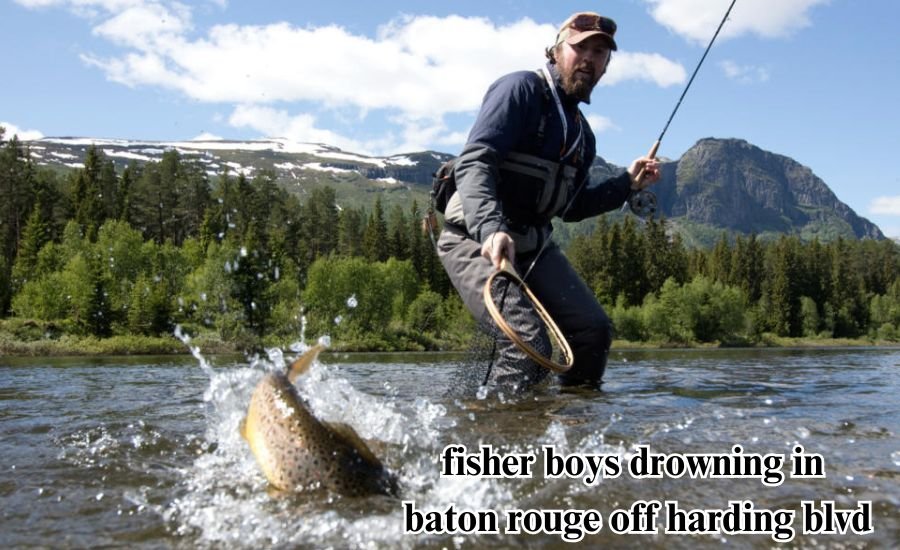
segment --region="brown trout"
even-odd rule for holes
[[[289,492],[324,489],[347,496],[362,496],[376,494],[396,495],[396,478],[384,466],[352,428],[348,425],[322,422],[313,416],[293,384],[298,376],[307,371],[324,346],[316,345],[295,360],[285,373],[267,373],[254,389],[246,417],[241,425],[241,434],[248,443],[267,480],[276,489]]]

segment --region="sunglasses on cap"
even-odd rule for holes
[[[596,31],[600,31],[607,34],[612,35],[616,32],[617,27],[615,22],[611,19],[599,15],[586,13],[576,16],[569,24],[569,28],[579,32]]]

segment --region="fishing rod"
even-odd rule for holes
[[[663,138],[666,132],[712,46],[724,25],[737,0],[732,1],[702,56],[658,138],[651,148],[648,157],[654,159]],[[629,198],[626,204],[637,215],[642,218],[653,214],[656,210],[657,201],[655,194],[644,189],[640,189]],[[521,280],[526,280],[549,242],[547,238],[536,254]],[[580,193],[587,179],[585,179],[578,188],[566,205],[561,216],[564,217],[573,204],[576,198]],[[642,168],[634,179],[639,185],[644,176],[646,169]]]
[[[732,1],[705,50],[660,134],[647,155],[650,159],[655,159],[662,140],[705,59],[725,23],[737,0]],[[654,194],[641,188],[628,202],[629,206],[635,214],[641,216],[655,212],[656,206],[656,198]],[[640,185],[646,171],[642,167],[635,179],[636,183]]]

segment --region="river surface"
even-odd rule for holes
[[[459,364],[451,357],[432,355],[327,355],[298,384],[318,417],[350,423],[400,479],[401,497],[346,498],[318,495],[283,496],[271,491],[237,430],[253,388],[264,372],[284,365],[279,351],[260,359],[239,358],[202,360],[202,356],[170,358],[0,358],[0,547],[258,548],[263,547],[406,548],[501,547],[562,548],[577,538],[589,546],[663,548],[770,548],[790,533],[793,548],[896,548],[900,537],[900,351],[891,349],[612,352],[603,391],[563,390],[552,383],[524,396],[459,397],[446,391],[459,384]],[[451,444],[465,445],[471,453],[488,444],[496,455],[534,456],[534,470],[520,477],[442,476],[439,456]],[[726,454],[731,461],[759,454],[756,470],[741,478],[675,475],[686,454]],[[581,474],[551,478],[542,465],[550,451],[576,465],[579,457],[605,457],[607,469],[594,480]],[[466,533],[463,516],[490,510],[499,521],[496,534]],[[662,476],[638,478],[641,455],[663,454]],[[827,515],[851,519],[843,534],[811,533]],[[445,534],[405,533],[413,528],[416,510],[424,522],[442,520]],[[702,509],[732,516],[734,527],[704,523]],[[667,534],[679,515],[702,534]],[[793,476],[791,457],[801,449],[805,472],[815,477]],[[509,533],[508,513],[521,510],[520,533]],[[452,528],[447,519],[451,506],[460,522]],[[824,513],[827,501],[846,514]],[[591,510],[601,523],[584,523]],[[651,503],[660,503],[656,516],[650,516]],[[761,534],[738,533],[734,530],[763,530]]]

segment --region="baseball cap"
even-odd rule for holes
[[[574,14],[567,19],[560,28],[556,40],[556,46],[565,41],[571,45],[579,43],[591,36],[599,35],[605,39],[611,50],[618,50],[614,37],[617,27],[616,23],[611,19],[592,12],[580,12]]]

